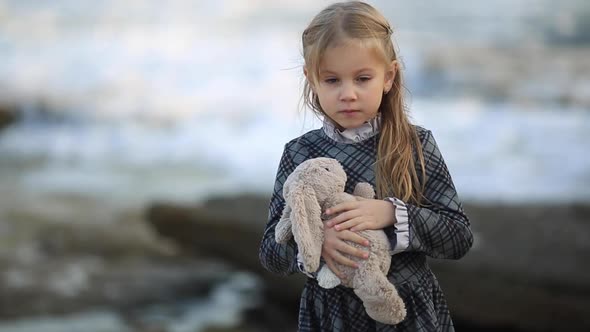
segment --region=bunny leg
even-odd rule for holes
[[[387,324],[397,324],[403,320],[406,315],[406,311],[404,303],[393,284],[389,282],[385,275],[376,269],[370,269],[370,264],[361,264],[354,278],[353,285],[355,294],[361,299],[363,303],[368,315],[375,320]]]
[[[341,283],[341,280],[331,271],[327,265],[323,265],[319,271],[316,278],[317,278],[318,283],[322,288],[329,289],[333,288],[337,286]]]

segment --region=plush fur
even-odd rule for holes
[[[348,243],[364,250],[369,249],[369,259],[364,259],[348,256],[360,266],[356,269],[341,265],[338,267],[345,277],[341,281],[325,264],[320,268],[320,260],[324,238],[322,212],[331,207],[346,201],[356,200],[356,196],[373,199],[376,194],[369,183],[358,183],[352,196],[344,191],[347,176],[339,162],[330,158],[315,158],[304,161],[288,176],[283,188],[283,193],[286,203],[282,216],[275,230],[275,238],[278,243],[285,243],[293,236],[298,246],[305,270],[310,273],[318,271],[317,282],[324,288],[333,288],[340,284],[354,289],[355,294],[361,299],[369,316],[377,321],[387,324],[397,324],[405,318],[406,312],[404,304],[393,284],[389,282],[386,276],[390,266],[391,260],[389,240],[382,230],[366,230],[358,233],[370,242],[370,249],[351,242]]]

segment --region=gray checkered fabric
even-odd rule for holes
[[[431,132],[421,127],[416,127],[423,149],[427,175],[425,193],[429,205],[420,207],[406,202],[409,218],[410,244],[406,251],[393,255],[388,279],[395,284],[407,307],[407,319],[396,325],[386,325],[373,321],[366,313],[361,302],[351,289],[340,286],[329,290],[321,288],[313,278],[308,278],[302,293],[299,315],[299,331],[454,331],[452,320],[442,291],[436,278],[428,266],[426,257],[458,259],[465,255],[472,245],[473,241],[469,220],[465,215],[446,165]],[[303,161],[317,157],[329,157],[339,160],[348,175],[345,191],[352,193],[357,182],[368,182],[375,185],[374,163],[379,135],[354,144],[339,143],[328,137],[322,129],[311,131],[287,143],[279,165],[273,194],[270,202],[268,223],[265,230],[259,253],[261,262],[266,269],[277,274],[287,275],[300,272],[297,265],[297,247],[294,241],[284,244],[275,243],[275,227],[279,220],[285,204],[282,194],[283,184],[290,173]],[[394,246],[396,239],[394,226],[384,229]]]

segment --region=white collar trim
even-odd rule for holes
[[[381,117],[379,113],[377,116],[358,127],[341,130],[339,130],[336,126],[328,117],[324,116],[323,126],[322,129],[328,137],[339,143],[351,144],[358,143],[378,134],[381,126]]]

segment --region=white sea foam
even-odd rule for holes
[[[117,124],[89,122],[70,125],[60,123],[42,126],[22,124],[8,129],[0,137],[0,153],[4,158],[21,159],[42,157],[45,161],[42,166],[23,173],[23,186],[39,191],[92,192],[99,195],[118,195],[131,199],[140,185],[146,195],[192,198],[214,192],[243,191],[270,191],[285,142],[320,124],[310,114],[304,122],[301,116],[284,113],[263,113],[257,112],[239,117],[228,116],[203,118],[198,116],[176,125],[163,127],[127,122]],[[590,113],[580,110],[561,111],[543,110],[536,112],[516,111],[505,107],[494,107],[470,101],[450,102],[417,100],[412,105],[414,122],[432,130],[462,197],[469,199],[486,200],[546,201],[588,200],[590,194],[590,157],[586,152],[590,136]]]

